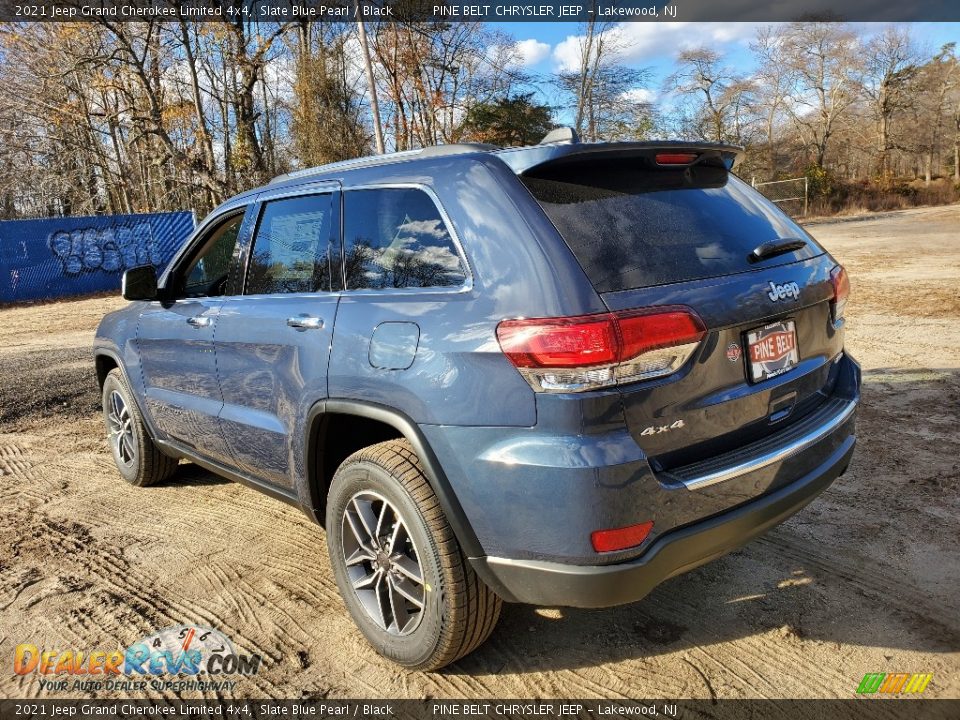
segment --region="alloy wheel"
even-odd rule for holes
[[[426,586],[417,549],[405,523],[397,509],[383,497],[370,491],[363,491],[353,496],[346,506],[342,520],[341,541],[343,556],[351,585],[362,607],[373,622],[388,634],[401,636],[410,634],[419,626],[424,612]]]
[[[131,466],[136,460],[136,439],[134,434],[133,419],[122,395],[117,391],[113,391],[109,397],[109,406],[107,416],[108,436],[116,458],[125,466]]]

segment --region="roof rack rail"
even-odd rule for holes
[[[312,176],[339,170],[345,170],[389,163],[415,157],[433,157],[474,152],[488,152],[502,149],[498,146],[484,143],[458,143],[454,144],[444,144],[422,148],[378,155],[366,156],[337,162],[290,172],[273,178],[268,184],[272,185],[292,179]]]
[[[559,127],[550,131],[539,143],[540,145],[551,144],[576,144],[581,142],[577,133],[572,127]]]
[[[489,152],[503,149],[496,145],[485,143],[453,143],[425,147],[420,151],[421,157],[428,157],[471,152]]]

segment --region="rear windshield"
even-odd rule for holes
[[[539,167],[521,177],[569,246],[598,292],[607,292],[731,274],[808,258],[823,252],[806,232],[754,189],[722,168],[702,165],[684,169],[644,168],[642,162],[602,162],[569,164],[559,168]],[[782,239],[801,239],[809,243],[804,248],[753,264],[747,257],[763,242]]]

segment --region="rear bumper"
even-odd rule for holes
[[[664,580],[690,570],[740,547],[788,518],[809,503],[847,469],[855,446],[855,435],[849,434],[818,467],[795,481],[755,500],[705,520],[668,532],[661,536],[636,560],[611,565],[583,566],[532,560],[515,560],[488,556],[471,560],[479,574],[504,600],[546,606],[565,606],[590,608],[614,606],[638,601]]]

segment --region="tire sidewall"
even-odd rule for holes
[[[328,550],[336,581],[343,599],[356,624],[373,647],[383,655],[405,666],[414,667],[424,664],[431,658],[441,640],[446,612],[443,595],[443,572],[436,543],[415,502],[400,481],[384,468],[368,460],[356,460],[342,466],[334,477],[328,499],[326,521]],[[394,636],[377,626],[362,607],[348,578],[341,542],[343,513],[350,500],[361,491],[376,492],[390,502],[402,517],[417,551],[425,582],[425,600],[423,616],[418,627],[410,635]]]
[[[145,430],[137,407],[123,379],[111,371],[105,380],[102,393],[102,410],[104,424],[108,434],[110,429],[107,417],[109,413],[109,399],[113,392],[119,392],[131,416],[136,452],[135,462],[128,466],[121,462],[112,444],[108,439],[111,453],[118,471],[125,481],[134,485],[141,485],[143,481],[145,457],[144,438]]]

